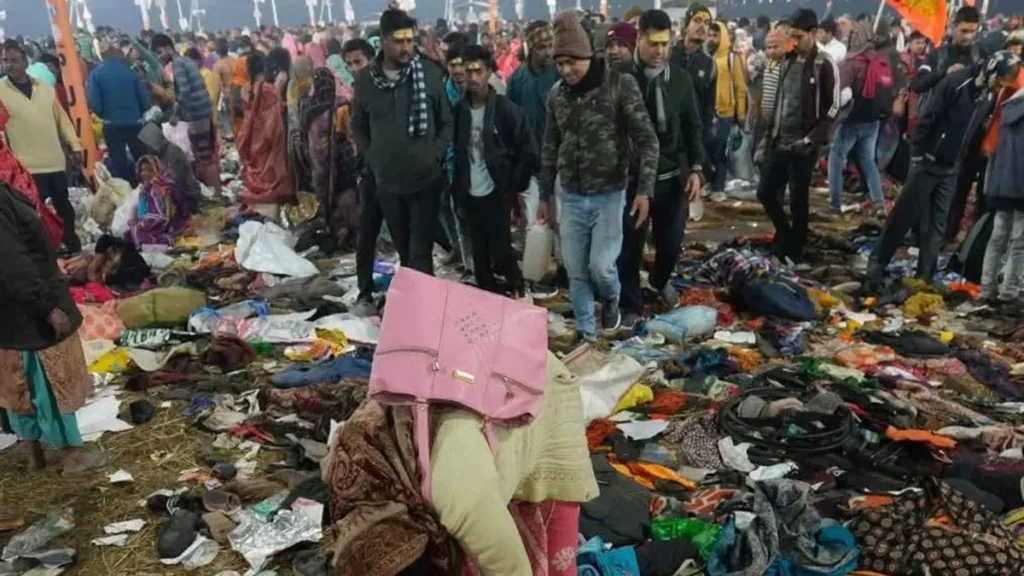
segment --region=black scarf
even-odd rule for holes
[[[568,93],[576,97],[581,97],[588,92],[598,87],[603,83],[605,76],[605,64],[604,60],[594,56],[591,60],[590,68],[577,84],[571,86],[563,82],[563,85]]]

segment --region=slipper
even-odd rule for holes
[[[201,521],[200,517],[192,511],[180,510],[166,523],[161,528],[157,540],[157,549],[159,557],[163,559],[177,558],[191,546],[197,536]]]

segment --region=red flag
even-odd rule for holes
[[[937,46],[941,44],[945,32],[947,19],[946,4],[943,0],[886,0],[887,4],[904,18],[916,29]]]

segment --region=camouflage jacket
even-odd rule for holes
[[[604,77],[599,86],[577,95],[560,81],[552,89],[549,96],[546,126],[541,152],[540,191],[543,200],[553,195],[556,175],[565,189],[582,194],[609,193],[625,189],[631,157],[637,169],[638,194],[652,196],[659,160],[659,142],[635,78],[606,68],[603,61],[595,59],[591,65],[592,73],[603,73]]]

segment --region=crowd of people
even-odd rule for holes
[[[842,215],[851,174],[858,173],[867,193],[866,207],[885,224],[868,266],[868,290],[884,290],[887,267],[912,230],[919,248],[916,276],[929,282],[937,275],[940,251],[959,234],[973,190],[975,217],[995,213],[982,273],[981,296],[995,305],[1020,306],[1020,277],[1024,267],[1024,173],[1018,160],[1024,148],[1024,36],[1017,16],[981,32],[980,12],[966,5],[955,12],[949,37],[937,47],[904,22],[845,16],[821,19],[807,7],[780,21],[717,20],[706,6],[693,2],[678,25],[663,10],[632,9],[614,23],[568,11],[520,28],[513,23],[494,34],[477,28],[421,27],[410,14],[392,7],[384,11],[376,28],[233,31],[208,35],[143,33],[136,39],[105,28],[79,42],[89,108],[97,119],[110,173],[138,188],[138,204],[123,240],[135,247],[171,246],[206,199],[222,202],[221,153],[231,143],[241,159],[241,204],[253,208],[293,203],[306,190],[318,197],[323,250],[356,253],[359,293],[355,314],[377,314],[373,274],[378,238],[386,225],[403,266],[433,274],[435,245],[441,245],[479,288],[513,297],[567,287],[579,336],[584,342],[639,322],[650,299],[677,307],[680,296],[670,281],[680,258],[691,204],[725,194],[731,178],[756,182],[756,196],[774,227],[773,256],[799,271],[813,218]],[[38,466],[44,463],[39,441],[67,450],[71,471],[101,464],[74,451],[83,444],[68,407],[80,405],[88,383],[76,331],[82,321],[55,261],[82,251],[68,189],[83,160],[58,59],[39,43],[11,40],[3,44],[4,79],[0,83],[0,182],[0,218],[5,324],[0,333],[0,359],[25,376],[35,415],[8,414],[10,428],[33,444]],[[558,274],[527,285],[513,246],[513,230],[537,225],[556,230]],[[812,179],[823,165],[830,204],[824,214],[810,213]],[[648,242],[655,252],[646,287],[640,281]],[[887,203],[886,180],[903,184],[894,204]],[[17,403],[0,395],[0,406],[10,409]]]

